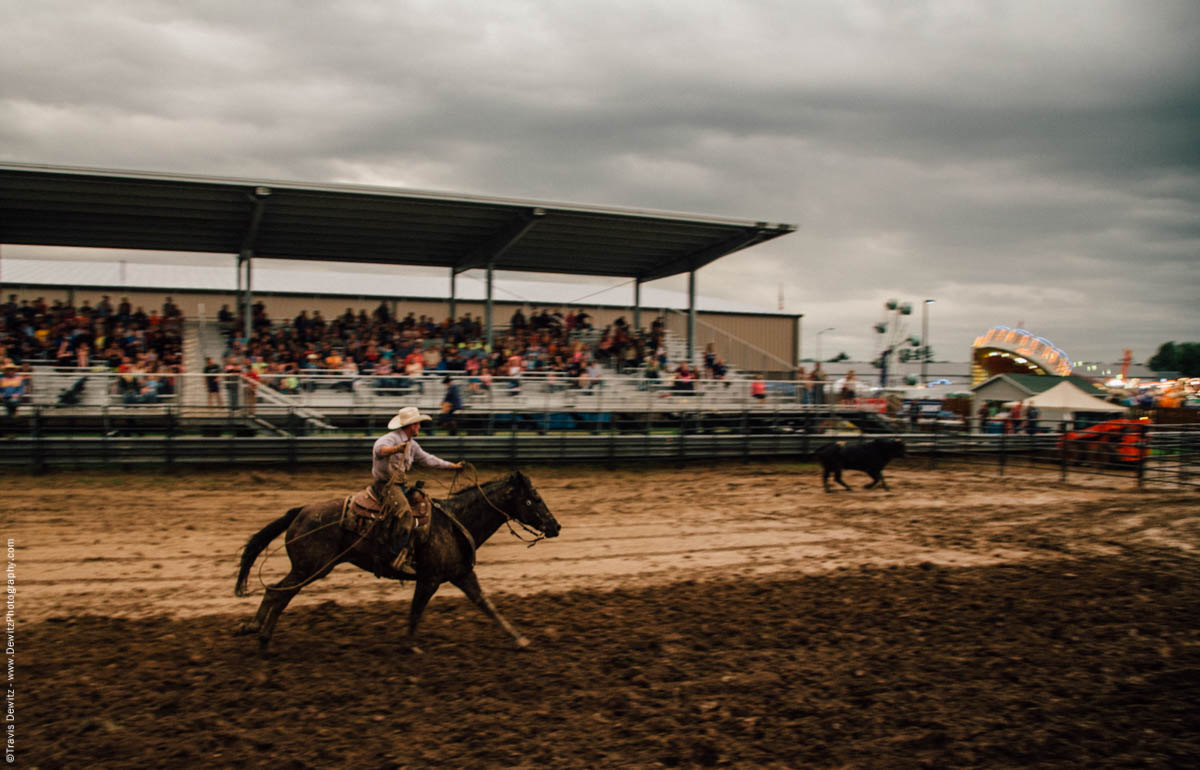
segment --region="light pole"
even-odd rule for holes
[[[932,299],[925,299],[923,304],[922,323],[922,350],[921,379],[923,385],[928,385],[928,376],[927,372],[930,349],[928,337],[928,307],[936,301]]]
[[[821,361],[821,335],[827,332],[835,330],[835,327],[827,327],[817,332],[816,339],[816,355],[815,359],[819,364]]]

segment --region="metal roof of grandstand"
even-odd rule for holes
[[[5,286],[77,288],[112,292],[150,290],[167,292],[233,292],[237,283],[232,268],[187,264],[52,259],[3,258],[3,277]],[[276,267],[270,262],[254,268],[254,283],[257,293],[279,293],[296,295],[418,299],[444,301],[449,294],[449,276],[414,275],[399,269],[387,273],[355,271],[352,267],[336,271]],[[630,306],[633,302],[633,287],[628,280],[614,286],[586,283],[533,280],[506,276],[494,278],[496,302],[554,306]],[[696,296],[696,309],[707,312],[765,315],[793,315],[721,297]],[[686,309],[689,301],[685,293],[654,286],[642,287],[641,306],[648,309],[665,308]],[[477,273],[459,277],[457,299],[461,301],[483,301],[486,297],[486,284]]]
[[[630,277],[648,281],[696,269],[726,255],[796,230],[794,226],[736,219],[352,185],[330,185],[26,164],[0,163],[0,243],[219,253],[252,253],[253,257],[416,265],[469,270],[491,265],[498,270]]]

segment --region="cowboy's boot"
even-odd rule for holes
[[[405,511],[394,523],[395,538],[392,544],[396,554],[391,563],[391,567],[406,577],[415,577],[416,571],[413,560],[413,533],[412,529],[413,519],[411,511]]]

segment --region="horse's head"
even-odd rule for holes
[[[517,471],[509,476],[510,497],[509,514],[525,525],[544,534],[548,538],[556,537],[560,533],[561,527],[529,480],[523,473]]]

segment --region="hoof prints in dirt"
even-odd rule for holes
[[[785,580],[677,584],[643,590],[501,598],[505,612],[535,638],[533,648],[520,653],[484,618],[463,602],[434,603],[425,617],[422,657],[399,652],[405,604],[295,606],[280,624],[274,659],[259,661],[252,641],[228,636],[237,620],[224,616],[177,621],[83,618],[26,625],[22,719],[29,764],[71,764],[83,756],[102,766],[278,765],[290,760],[296,766],[688,766],[721,764],[795,766],[1186,766],[1200,755],[1200,638],[1196,635],[1200,587],[1195,562],[1155,551],[1117,560],[1068,561],[963,570],[907,568],[859,570]]]

